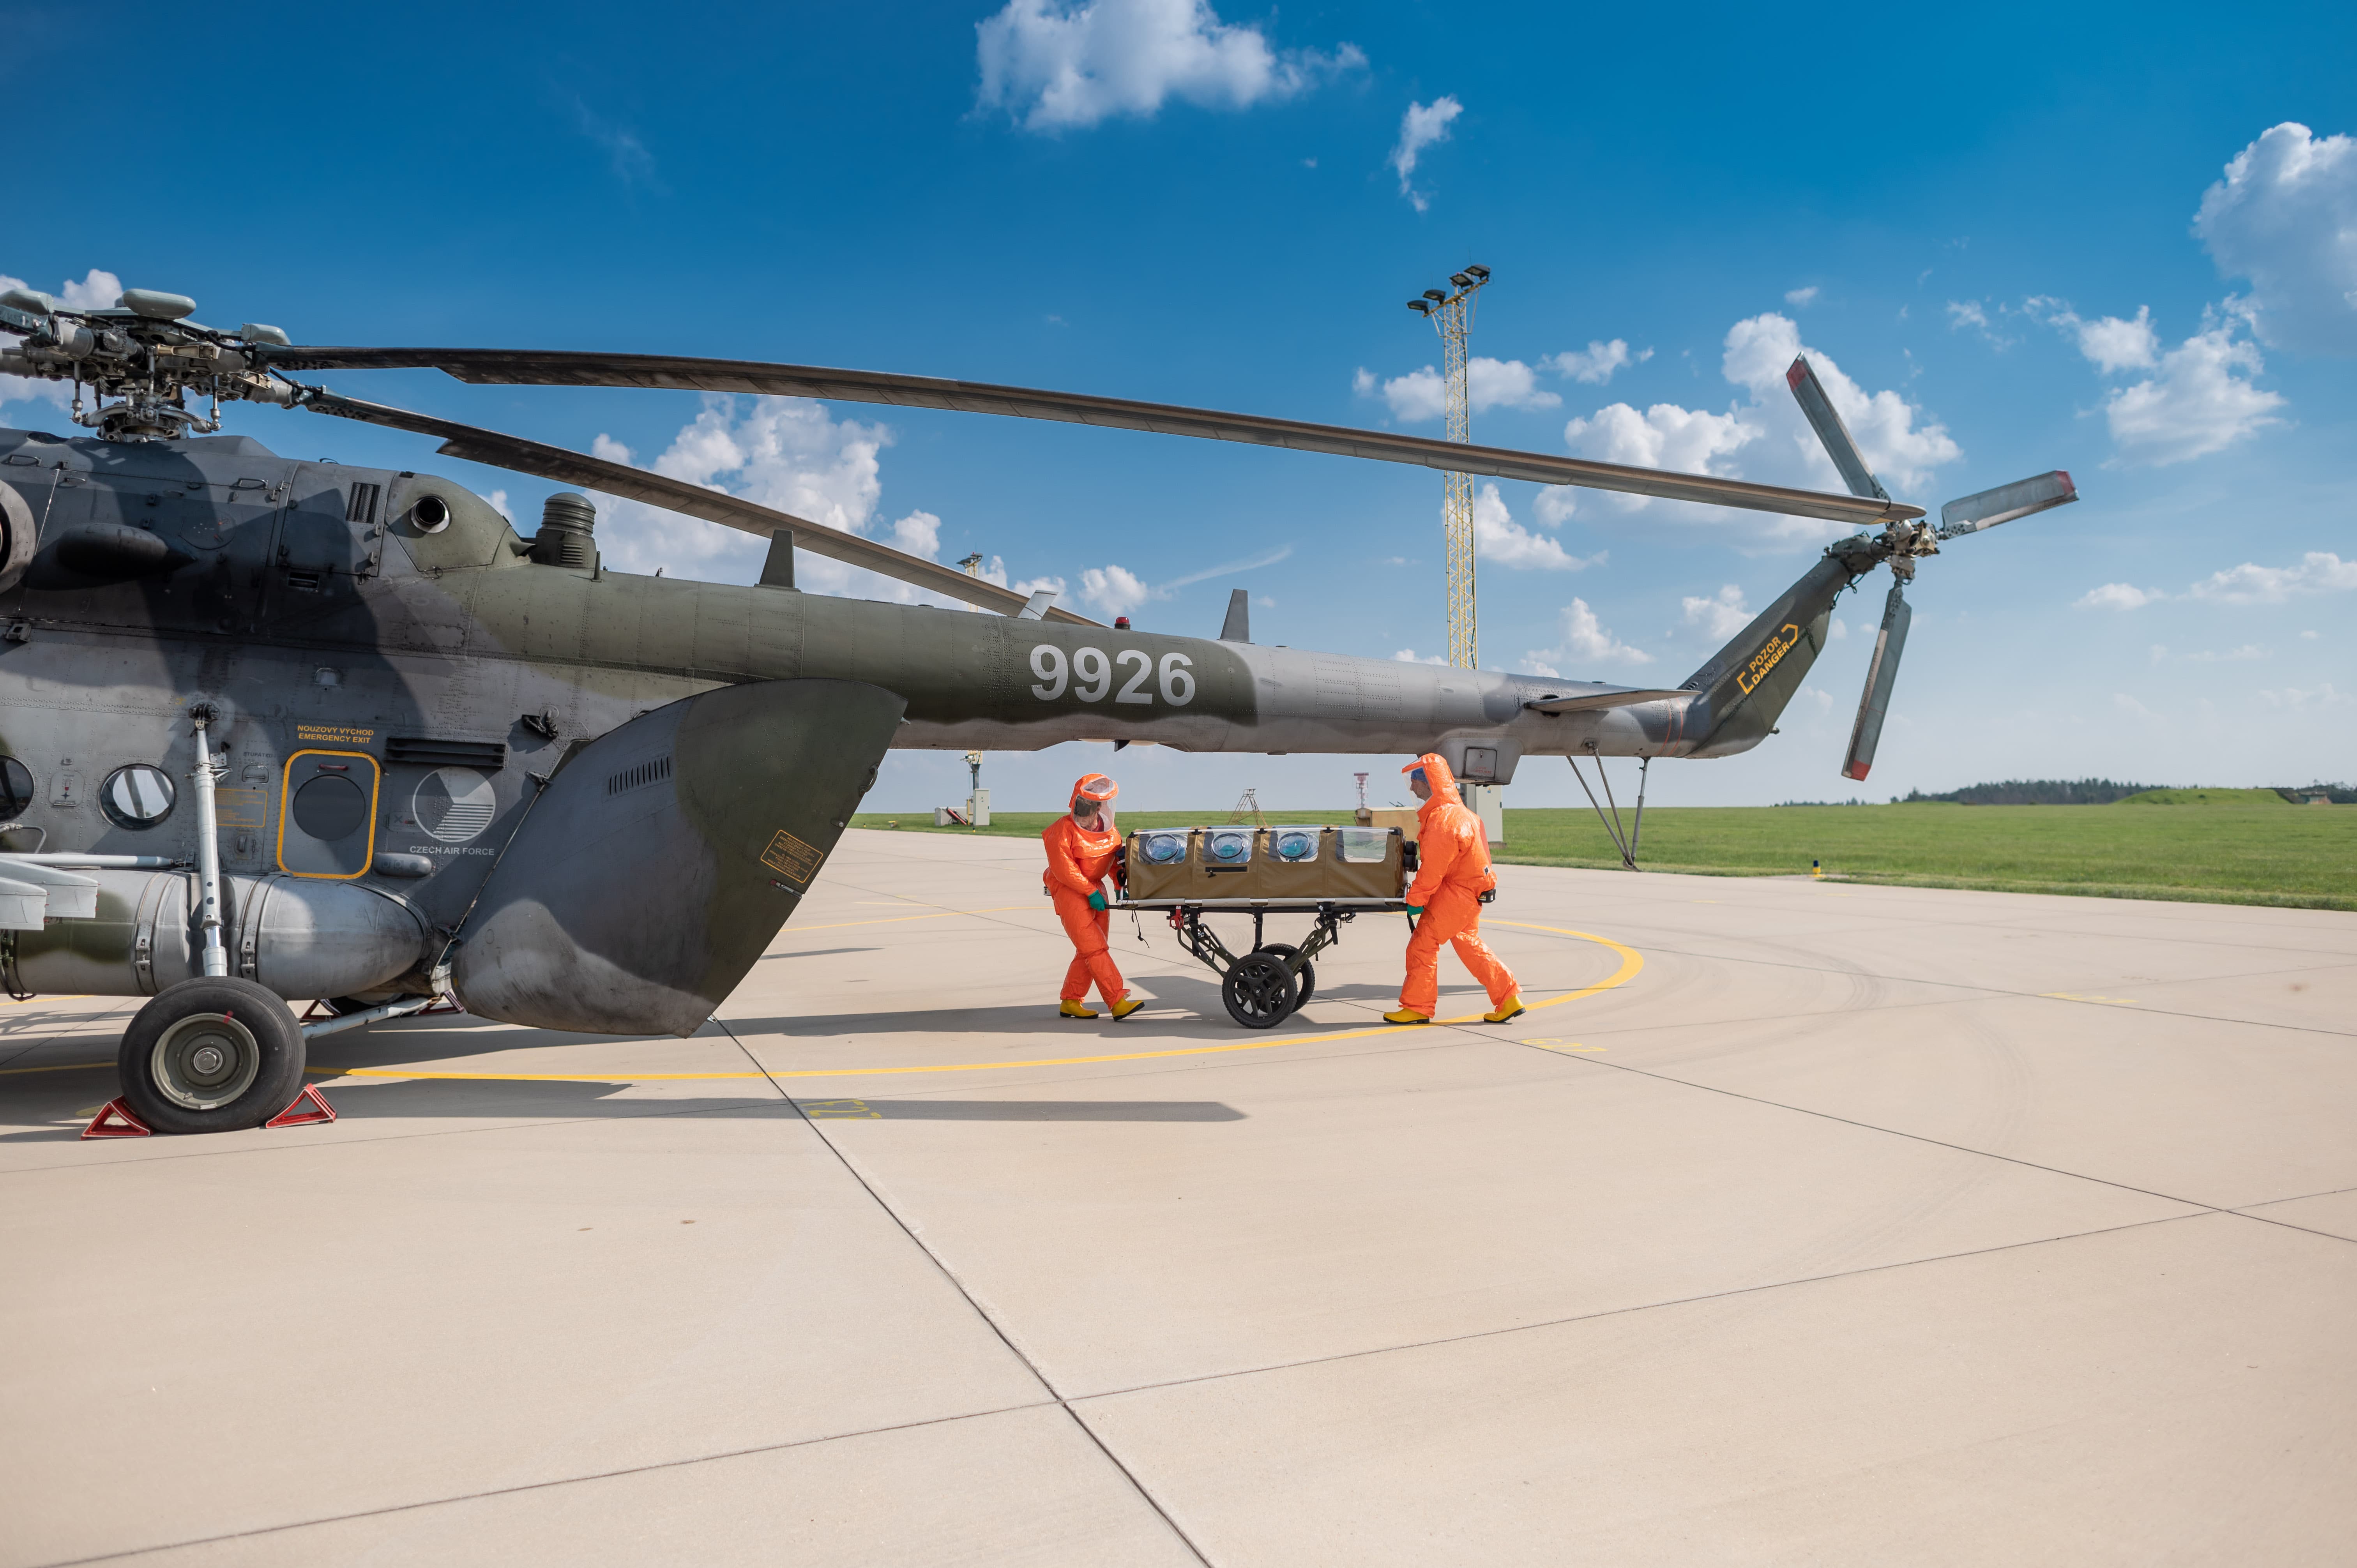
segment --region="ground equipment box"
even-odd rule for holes
[[[1327,827],[1311,825],[1257,828],[1241,826],[1141,830],[1130,833],[1125,843],[1127,900],[1265,900],[1397,899],[1405,887],[1405,840],[1398,828]]]

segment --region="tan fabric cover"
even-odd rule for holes
[[[1402,835],[1393,832],[1385,860],[1347,865],[1340,860],[1334,829],[1322,829],[1318,860],[1306,864],[1285,864],[1273,858],[1266,831],[1257,831],[1252,860],[1242,869],[1214,869],[1203,864],[1203,829],[1191,830],[1186,860],[1161,867],[1146,864],[1136,850],[1136,833],[1127,838],[1127,897],[1132,900],[1247,898],[1304,900],[1332,898],[1398,898],[1405,882],[1401,855]]]

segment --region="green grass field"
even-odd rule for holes
[[[1962,806],[1948,804],[1752,808],[1652,808],[1646,812],[1638,859],[1647,869],[1730,875],[1806,875],[1816,859],[1829,877],[1896,885],[2236,903],[2357,910],[2357,808],[2290,806],[2266,791],[2217,790],[2152,791],[2213,800],[2174,807],[2139,798],[2108,806]],[[1584,809],[1508,810],[1502,862],[1610,869],[1619,858],[1595,816]],[[1120,812],[1117,821],[1125,829],[1224,822],[1225,811],[1207,812]],[[854,818],[854,826],[957,833],[976,830],[931,828],[929,814],[868,813]],[[1047,813],[1000,813],[986,834],[1036,837],[1053,817]],[[1348,822],[1348,811],[1271,810],[1271,823]]]

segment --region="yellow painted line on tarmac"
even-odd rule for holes
[[[93,1062],[83,1062],[39,1066],[0,1069],[1,1076],[60,1071],[101,1068],[112,1068],[117,1065],[113,1060]]]
[[[392,1069],[313,1069],[324,1075],[373,1078],[468,1080],[576,1082],[637,1082],[774,1079],[832,1079],[851,1076],[894,1076],[1023,1069],[1071,1065],[1091,1065],[1264,1050],[1392,1035],[1428,1026],[1389,1025],[1225,1045],[1208,1044],[1147,1051],[977,1063],[696,1073],[527,1074],[413,1071]],[[1606,947],[1620,956],[1620,963],[1612,974],[1595,984],[1526,1005],[1532,1011],[1585,999],[1623,985],[1641,972],[1645,961],[1636,950],[1593,933],[1515,921],[1494,921],[1490,923],[1573,937]],[[1472,1013],[1435,1021],[1448,1026],[1479,1022],[1483,1015]]]

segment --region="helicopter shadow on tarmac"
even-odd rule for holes
[[[633,1080],[549,1081],[419,1079],[372,1081],[341,1079],[323,1071],[310,1080],[328,1092],[339,1122],[356,1124],[393,1121],[486,1120],[522,1122],[707,1116],[795,1120],[1045,1122],[1224,1122],[1246,1120],[1245,1113],[1223,1102],[1191,1101],[1015,1101],[917,1099],[801,1098],[786,1101],[754,1079],[744,1095],[630,1095]],[[20,1124],[0,1133],[0,1146],[78,1142],[94,1081],[105,1069],[0,1103],[0,1118]]]

